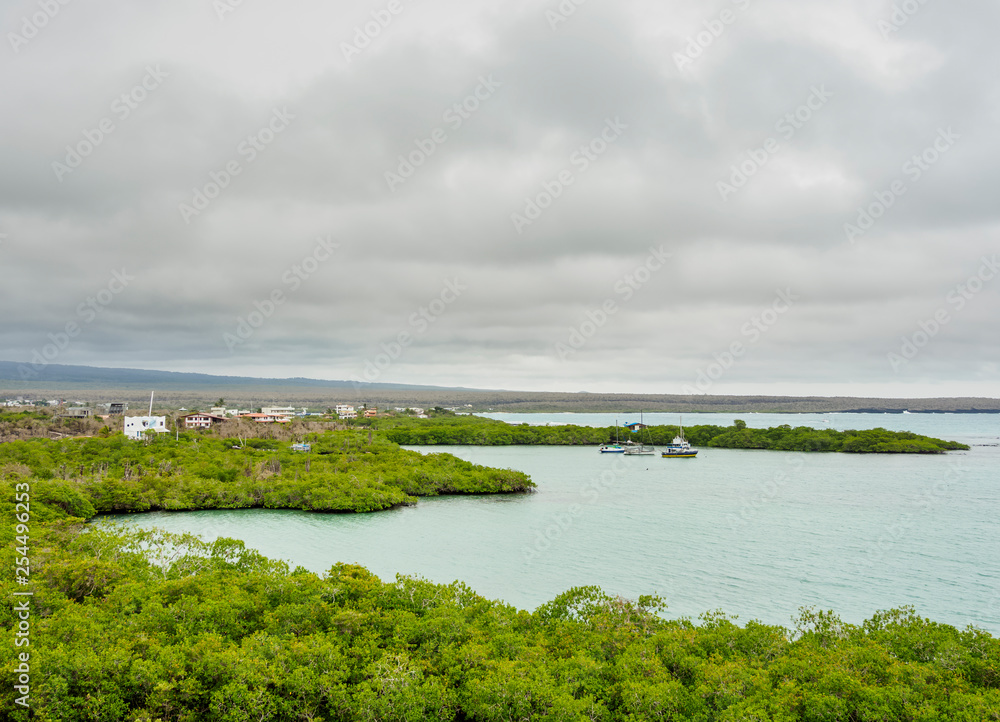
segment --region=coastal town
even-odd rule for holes
[[[170,415],[153,413],[152,400],[146,414],[130,415],[128,402],[107,402],[93,404],[87,401],[64,399],[35,399],[22,397],[4,399],[2,406],[6,413],[42,410],[48,411],[54,419],[103,421],[109,429],[121,431],[130,439],[142,439],[146,433],[167,433],[172,431],[210,429],[224,422],[243,419],[260,425],[290,424],[293,419],[307,419],[349,421],[378,418],[380,411],[376,406],[336,403],[322,411],[288,405],[263,406],[256,409],[230,408],[222,404],[212,406],[206,411],[180,408]],[[428,418],[425,407],[396,407],[380,412],[384,415],[406,415],[418,418]]]

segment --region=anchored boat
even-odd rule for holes
[[[649,438],[649,433],[643,422],[642,411],[640,411],[640,420],[637,430],[641,432],[640,443],[637,444],[630,440],[627,442],[627,447],[624,453],[627,455],[650,455],[655,454],[656,450]],[[635,429],[634,423],[631,428]]]
[[[616,419],[616,436],[614,444],[605,444],[599,448],[599,453],[626,453],[625,449],[619,441],[618,434],[618,424]]]
[[[694,458],[698,453],[697,449],[692,448],[689,442],[684,437],[683,432],[682,419],[679,426],[679,434],[674,438],[672,443],[668,444],[661,453],[662,458]]]

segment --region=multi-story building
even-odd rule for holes
[[[185,428],[190,429],[204,429],[227,420],[225,417],[204,413],[192,413],[179,418],[184,422]]]
[[[246,414],[241,414],[239,418],[245,418],[253,421],[257,423],[290,423],[290,419],[286,415],[280,414],[250,413]]]
[[[296,409],[293,407],[263,407],[260,413],[269,414],[277,414],[287,416],[292,416],[296,415]]]
[[[152,431],[156,433],[167,433],[166,416],[142,416],[140,417],[124,417],[124,432],[127,437],[131,439],[141,439],[147,431]]]

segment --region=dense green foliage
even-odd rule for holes
[[[558,443],[524,439],[538,428],[567,443],[605,442],[609,431],[572,427],[513,427],[483,419],[439,417],[427,420],[379,421],[384,430],[310,434],[311,453],[293,452],[285,439],[227,439],[205,432],[132,443],[121,436],[0,443],[0,562],[7,570],[30,561],[27,586],[8,573],[0,576],[0,628],[9,641],[20,623],[15,592],[30,590],[29,647],[0,646],[0,719],[27,720],[30,714],[15,705],[22,653],[29,652],[31,713],[36,720],[70,721],[431,720],[551,720],[834,721],[1000,720],[1000,641],[975,628],[962,631],[918,617],[910,608],[881,613],[859,626],[844,623],[829,612],[803,611],[792,630],[751,621],[742,627],[721,613],[704,614],[700,622],[664,619],[659,597],[622,600],[591,587],[574,588],[531,613],[482,598],[459,582],[444,586],[405,576],[386,584],[362,568],[338,563],[322,576],[267,559],[233,539],[203,542],[192,536],[78,523],[101,512],[260,506],[337,511],[373,511],[430,494],[524,491],[534,486],[522,473],[479,467],[446,454],[418,455],[392,442],[399,432],[433,432],[424,443],[457,443],[441,431],[476,428],[487,434],[475,443]],[[754,449],[801,442],[811,430],[748,430],[738,426],[692,428],[688,438]],[[20,532],[15,525],[15,484],[30,490],[30,523]],[[854,444],[895,444],[901,440],[865,432]],[[673,435],[671,426],[653,432]]]
[[[793,630],[751,621],[741,627],[721,613],[704,614],[700,621],[662,619],[660,599],[620,600],[591,587],[572,589],[531,613],[482,598],[462,584],[439,585],[406,576],[385,584],[361,567],[337,564],[322,576],[269,560],[230,539],[210,543],[157,531],[123,531],[99,525],[86,531],[68,520],[33,525],[31,540],[31,703],[36,721],[113,721],[418,720],[618,720],[915,722],[1000,720],[1000,641],[977,629],[959,630],[918,617],[910,608],[880,613],[860,626],[845,624],[829,612],[803,611]],[[0,705],[5,719],[28,720],[28,714],[14,705],[18,647],[0,645]],[[5,639],[13,639],[13,580],[3,575],[0,620]],[[13,568],[15,543],[10,524],[4,523],[0,564]]]
[[[424,455],[399,448],[396,444],[358,432],[327,432],[311,435],[312,453],[293,452],[289,443],[266,439],[226,439],[204,434],[185,434],[178,441],[166,434],[146,443],[132,441],[119,434],[106,438],[50,440],[36,439],[0,444],[0,476],[7,478],[4,495],[10,496],[10,479],[34,479],[34,504],[56,506],[77,517],[90,518],[96,514],[168,510],[254,508],[287,508],[329,512],[368,512],[416,502],[416,497],[444,494],[504,493],[530,491],[535,485],[521,472],[480,467],[448,454]]]
[[[969,449],[965,444],[932,438],[908,432],[894,432],[883,429],[842,431],[785,425],[768,429],[748,429],[744,422],[738,421],[731,427],[708,425],[685,427],[684,436],[694,445],[703,447],[861,453],[942,453],[946,451]],[[380,422],[386,438],[403,445],[597,445],[615,441],[616,427],[547,426],[511,425],[500,421],[471,416],[453,416],[428,419],[394,419]],[[659,445],[670,443],[680,430],[676,425],[651,426],[637,434],[619,428],[616,433],[621,441],[631,440]]]

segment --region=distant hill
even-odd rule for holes
[[[461,407],[471,411],[524,412],[655,412],[794,413],[827,412],[1000,413],[1000,399],[974,398],[887,399],[883,398],[695,395],[600,393],[529,392],[381,383],[356,384],[352,381],[299,378],[271,379],[148,370],[49,365],[32,378],[22,378],[23,364],[0,361],[0,401],[6,396],[65,397],[93,402],[122,401],[132,403],[147,403],[150,391],[155,391],[157,403],[172,408],[203,408],[222,396],[229,403],[254,408],[272,403],[323,408],[338,402],[355,402],[378,406]]]
[[[409,390],[434,390],[461,391],[466,389],[448,389],[441,387],[383,383],[357,383],[350,381],[297,378],[274,379],[151,370],[50,364],[34,372],[28,364],[0,361],[0,388],[42,390],[49,388],[54,390],[78,388],[119,388],[124,389],[147,388],[194,391],[207,388],[231,387],[324,389]]]

